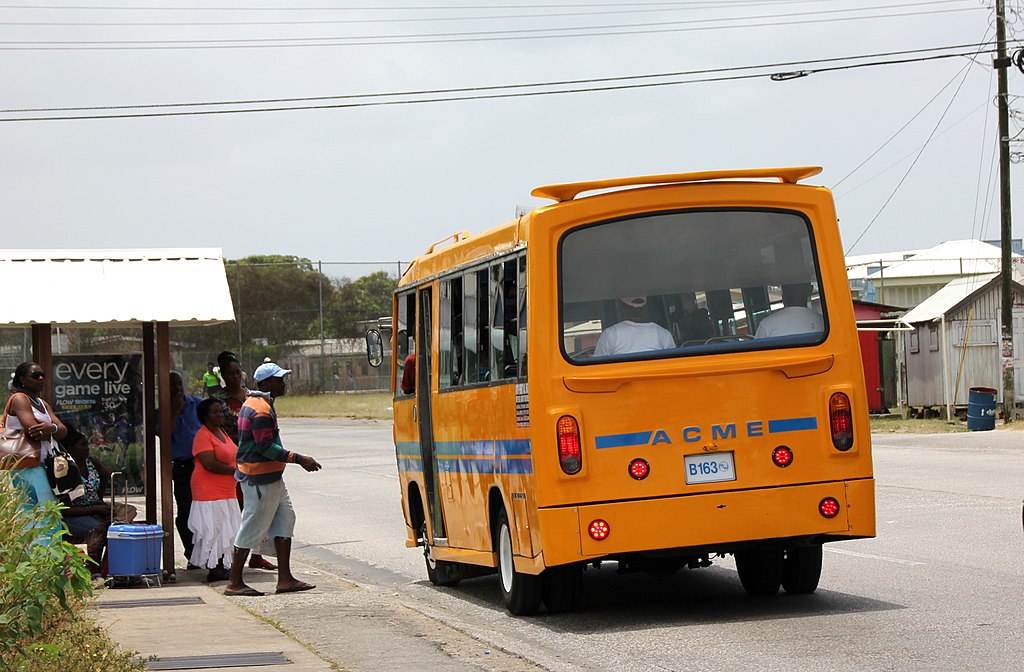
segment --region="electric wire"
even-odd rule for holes
[[[234,12],[355,11],[430,11],[527,9],[641,6],[646,7],[667,7],[684,6],[705,8],[709,7],[760,6],[787,4],[800,4],[808,2],[819,2],[823,0],[679,0],[662,2],[558,3],[489,5],[375,6],[332,7],[316,6],[297,7],[287,6],[268,7],[264,6],[188,6],[166,7],[114,5],[16,5],[0,4],[0,9],[136,11],[203,11]]]
[[[986,145],[985,140],[988,134],[989,115],[985,115],[985,121],[983,125],[982,138],[982,151],[979,156],[979,160],[972,225],[971,230],[971,238],[973,239],[978,230],[979,204],[980,206],[982,179],[985,155],[984,150]],[[992,95],[992,89],[995,77],[995,70],[991,69],[989,78],[988,95],[990,99]]]
[[[269,112],[356,108],[498,99],[542,96],[662,87],[690,84],[745,80],[764,77],[764,73],[723,76],[665,82],[650,82],[566,89],[551,91],[524,91],[495,93],[479,95],[447,96],[420,99],[388,100],[312,105],[215,110],[198,110],[126,113],[99,115],[76,115],[33,117],[16,117],[0,119],[0,122],[73,120],[131,118],[192,116]],[[812,74],[841,71],[861,68],[924,62],[966,56],[962,52],[876,62],[838,65],[814,69],[806,72]]]
[[[586,78],[540,82],[507,84],[467,87],[443,88],[341,95],[192,102],[62,107],[0,109],[0,113],[15,113],[133,109],[272,104],[408,96],[418,96],[576,85],[702,75],[757,70],[774,70],[816,64],[835,63],[860,60],[968,49],[972,50],[995,46],[994,42],[975,43],[844,56],[740,66],[594,78]]]
[[[916,113],[887,140],[859,164],[831,187],[833,191],[855,173],[875,156],[898,136],[919,116],[959,77],[961,73],[958,72]],[[988,41],[989,34],[993,28],[990,27],[985,33],[981,41],[978,46],[994,44]]]
[[[245,21],[12,21],[0,21],[0,25],[20,26],[91,27],[166,27],[300,25],[323,25],[346,24],[486,21],[534,18],[556,18],[579,17],[625,14],[637,14],[694,11],[692,6],[677,6],[650,8],[630,6],[624,9],[607,9],[585,12],[551,12],[527,14],[507,14],[491,15],[340,19],[273,20]],[[926,0],[922,2],[907,2],[878,6],[885,9],[966,3],[970,0]],[[749,8],[754,4],[710,5],[706,9]],[[791,3],[777,1],[758,3],[758,6],[783,5]],[[830,10],[835,11],[861,11],[868,8],[852,8],[845,10]],[[811,2],[816,0],[796,0],[800,2]],[[745,17],[733,17],[738,20]]]
[[[963,86],[970,71],[970,63],[962,69],[963,75],[960,82],[925,142],[909,167],[888,197],[868,224],[850,247],[846,250],[845,254],[849,254],[863,238],[898,192],[913,170],[931,141]]]
[[[836,194],[835,199],[837,202],[843,199],[879,178],[915,155],[925,144],[921,144],[880,170],[870,177],[850,188],[841,194]],[[988,106],[989,103],[986,101],[970,110],[956,121],[948,126],[942,131],[935,135],[935,139],[940,138],[973,116],[980,110]]]
[[[747,28],[811,25],[826,23],[914,17],[978,11],[973,8],[916,11],[858,16],[850,16],[726,25],[691,25],[708,21],[731,21],[735,19],[703,19],[674,22],[658,22],[643,24],[618,24],[623,28],[653,26],[643,30],[619,30],[614,26],[598,26],[574,28],[550,28],[444,33],[402,34],[370,36],[336,36],[281,38],[233,38],[211,39],[145,40],[86,40],[0,41],[0,51],[27,51],[201,49],[363,46],[458,43],[496,41],[506,41],[676,33]],[[790,15],[771,15],[763,18],[770,18]]]

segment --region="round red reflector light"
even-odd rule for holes
[[[819,511],[822,516],[826,518],[833,518],[838,515],[840,508],[840,503],[835,498],[829,497],[825,497],[819,504]]]
[[[599,541],[606,539],[610,533],[610,528],[607,522],[600,519],[596,519],[589,524],[588,528],[588,532],[592,539]]]
[[[777,446],[772,453],[772,459],[775,465],[779,467],[787,467],[792,463],[794,455],[791,449],[786,446]]]
[[[650,474],[650,467],[648,462],[641,458],[636,458],[630,462],[628,471],[631,477],[637,480],[643,480]]]

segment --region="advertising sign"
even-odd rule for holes
[[[143,461],[144,453],[144,428],[141,354],[73,354],[53,356],[53,406],[62,421],[78,430],[88,438],[92,456],[114,471],[122,471],[127,479],[129,493],[140,494],[144,491]],[[117,495],[122,493],[122,480],[116,479]]]

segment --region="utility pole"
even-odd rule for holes
[[[1004,0],[996,0],[996,21],[997,55],[994,65],[997,71],[998,93],[998,119],[1000,174],[1001,247],[1001,348],[1003,375],[1003,406],[1005,423],[1012,423],[1015,417],[1015,395],[1012,305],[1013,301],[1011,253],[1012,245],[1012,231],[1010,189],[1010,140],[1009,136],[1007,70],[1011,61],[1006,52],[1005,10]]]

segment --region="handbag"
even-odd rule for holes
[[[53,442],[50,447],[44,464],[50,486],[55,497],[66,506],[85,495],[85,490],[81,472],[76,462],[71,456],[60,444]]]
[[[6,426],[14,395],[11,395],[7,402],[3,415],[0,419],[0,457],[0,470],[4,470],[35,467],[40,465],[40,450],[39,445],[28,438],[20,428],[10,428]]]

